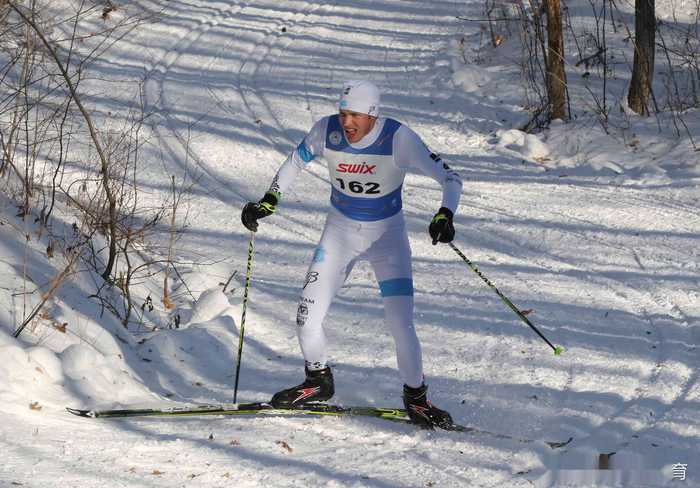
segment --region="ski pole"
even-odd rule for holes
[[[235,378],[235,384],[234,389],[233,402],[236,403],[237,399],[237,392],[238,388],[242,354],[244,339],[246,312],[252,267],[254,251],[254,238],[255,232],[251,232],[248,251],[247,265],[243,300],[241,324],[239,330],[239,340],[237,364]]]
[[[495,292],[502,300],[516,315],[539,335],[553,350],[555,355],[560,355],[564,350],[564,348],[560,346],[554,346],[531,322],[506,296],[501,293],[491,281],[486,278],[476,266],[450,241],[449,245],[476,274],[491,288],[495,291]]]

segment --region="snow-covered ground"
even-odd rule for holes
[[[532,136],[516,130],[526,119],[513,39],[496,49],[479,48],[479,26],[455,17],[483,15],[478,2],[383,0],[143,1],[133,3],[166,10],[163,20],[130,34],[95,66],[107,75],[125,81],[146,74],[146,109],[154,111],[149,152],[155,162],[138,175],[154,199],[169,195],[171,175],[195,174],[198,182],[187,197],[187,230],[177,245],[178,256],[187,263],[174,290],[182,327],[147,332],[145,327],[124,328],[87,295],[95,291],[89,280],[70,280],[17,340],[10,334],[41,298],[40,292],[62,268],[59,258],[47,259],[45,239],[30,220],[21,221],[9,199],[0,199],[0,487],[316,486],[399,487],[658,486],[700,486],[700,250],[700,160],[685,132],[677,138],[669,115],[644,119],[613,109],[608,134],[595,117],[578,109],[576,120]],[[462,424],[530,439],[575,440],[563,449],[484,436],[415,430],[412,426],[365,418],[254,417],[92,420],[70,416],[65,407],[231,402],[249,233],[238,222],[243,203],[260,198],[281,162],[317,118],[335,111],[342,80],[370,78],[383,89],[384,114],[406,122],[464,178],[464,191],[456,221],[458,247],[566,353],[557,357],[446,245],[431,246],[425,228],[440,202],[440,189],[424,176],[408,176],[403,201],[414,258],[416,318],[432,400]],[[300,177],[275,216],[262,222],[257,236],[238,400],[261,401],[301,379],[303,366],[295,334],[296,299],[322,228],[329,193],[326,169],[320,163]],[[381,300],[369,265],[358,265],[325,320],[339,405],[399,406],[401,390],[391,338],[383,325]],[[164,326],[168,317],[154,284],[154,312],[145,311],[148,323]],[[572,99],[584,104],[584,76],[570,73]],[[700,142],[698,110],[683,115],[690,134]],[[620,101],[626,78],[620,67],[610,98]],[[120,93],[104,89],[104,111],[118,106]],[[599,471],[599,455],[612,453],[609,471]],[[671,479],[678,464],[687,464],[685,481]],[[238,272],[225,294],[219,284]]]

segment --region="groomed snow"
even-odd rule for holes
[[[153,114],[145,156],[153,162],[138,175],[153,201],[169,196],[171,175],[198,179],[187,197],[187,228],[176,247],[183,264],[181,277],[172,277],[175,311],[168,312],[158,298],[162,277],[141,285],[139,300],[152,293],[154,311],[144,310],[144,324],[126,329],[87,295],[95,292],[88,278],[69,281],[17,340],[10,335],[40,300],[40,291],[62,268],[61,258],[46,258],[46,242],[30,219],[22,221],[5,195],[0,201],[0,487],[363,487],[700,486],[700,386],[698,382],[700,330],[700,160],[687,135],[676,136],[667,115],[645,119],[617,110],[609,135],[591,114],[531,136],[516,129],[529,119],[522,105],[514,41],[479,51],[479,24],[460,21],[455,16],[483,16],[480,2],[384,0],[294,1],[140,0],[125,8],[165,9],[165,18],[130,34],[92,68],[124,85],[147,72],[146,103]],[[462,424],[530,439],[574,441],[564,449],[552,450],[542,442],[520,443],[493,437],[417,430],[412,426],[365,418],[254,417],[100,420],[69,415],[64,407],[110,407],[232,401],[249,234],[238,221],[243,203],[260,198],[279,165],[317,118],[334,112],[341,82],[365,77],[383,89],[383,113],[407,123],[464,178],[464,192],[456,218],[457,246],[565,353],[557,357],[446,245],[432,246],[425,230],[440,201],[440,189],[428,178],[411,174],[404,185],[404,207],[414,258],[416,321],[432,400]],[[326,169],[320,163],[301,176],[274,216],[264,221],[257,232],[238,400],[265,401],[277,390],[301,380],[303,364],[296,339],[296,300],[323,224],[329,192]],[[381,300],[369,265],[358,264],[326,318],[338,405],[399,406],[401,390],[391,338],[383,326]],[[96,77],[85,84],[102,94],[91,99],[97,111],[122,110],[131,95]],[[690,133],[700,142],[698,109],[683,114]],[[572,96],[585,100],[582,77],[571,74]],[[687,463],[686,481],[672,481],[672,467]],[[690,7],[658,1],[663,15]],[[609,473],[598,470],[600,455],[612,453]],[[180,328],[166,328],[176,312],[181,317]],[[237,272],[224,294],[222,284]]]

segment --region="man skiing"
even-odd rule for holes
[[[404,384],[403,398],[406,409],[412,421],[425,427],[452,425],[450,414],[427,401],[427,386],[424,382],[421,347],[413,325],[413,293],[411,255],[402,209],[402,186],[406,172],[411,171],[430,176],[442,186],[442,204],[430,223],[428,230],[433,244],[451,242],[454,237],[453,215],[458,205],[462,186],[459,176],[428,149],[417,134],[396,120],[379,116],[380,94],[378,88],[368,81],[350,81],[344,85],[339,104],[339,113],[320,119],[280,167],[269,189],[260,201],[247,203],[242,212],[242,221],[247,230],[257,231],[259,219],[270,216],[297,175],[316,158],[323,157],[328,164],[331,187],[331,204],[323,233],[308,271],[297,311],[298,338],[305,361],[306,378],[303,383],[275,394],[270,402],[276,406],[295,406],[310,402],[326,401],[334,395],[333,375],[327,363],[326,342],[322,322],[333,299],[358,260],[368,260],[373,267],[385,307],[385,320],[395,341],[398,366]]]

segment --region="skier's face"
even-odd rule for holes
[[[351,143],[355,143],[359,141],[372,130],[376,121],[376,117],[373,117],[366,114],[344,110],[340,110],[340,121],[347,139]]]

